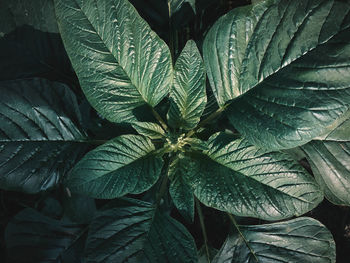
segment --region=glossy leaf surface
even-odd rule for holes
[[[350,205],[350,121],[349,114],[347,114],[346,118],[322,140],[314,140],[307,144],[302,146],[302,148],[305,152],[314,174],[317,181],[325,192],[325,196],[332,202],[339,205]]]
[[[41,79],[27,79],[23,80],[5,81],[0,82],[0,90],[2,94],[0,98],[0,188],[8,190],[15,190],[33,193],[45,190],[56,185],[88,149],[87,138],[80,124],[80,114],[74,94],[63,84]]]
[[[211,137],[208,142],[208,150],[201,153],[192,154],[192,161],[187,167],[186,176],[194,189],[194,193],[201,202],[208,206],[237,215],[255,217],[267,220],[276,220],[306,213],[318,205],[322,201],[323,196],[316,183],[306,171],[288,155],[278,152],[269,152],[263,151],[242,139],[235,140],[231,135],[219,133]]]
[[[252,262],[256,262],[255,258],[262,263],[279,262],[300,263],[298,262],[324,263],[335,262],[335,244],[332,235],[324,225],[311,218],[303,217],[289,221],[271,224],[254,226],[240,226],[240,229],[247,242],[247,244],[238,233],[228,237],[218,254],[214,259],[213,263],[234,262],[247,263]]]
[[[90,228],[87,243],[87,262],[103,263],[116,262],[148,262],[152,263],[173,262],[196,262],[197,258],[195,244],[191,236],[181,224],[167,215],[156,210],[155,206],[148,203],[130,199],[122,199],[114,202],[100,212],[95,218]]]
[[[350,4],[346,1],[320,0],[295,1],[290,0],[268,0],[251,6],[235,9],[218,20],[207,35],[204,44],[204,57],[211,85],[218,101],[221,106],[233,99],[227,114],[232,124],[253,143],[269,149],[291,148],[306,143],[323,132],[325,128],[349,108],[350,94]]]
[[[205,88],[206,78],[205,70],[201,56],[195,42],[193,40],[189,40],[177,60],[175,65],[173,86],[170,95],[171,105],[168,114],[169,125],[175,128],[181,128],[187,130],[191,130],[197,125],[204,110],[207,101]]]
[[[103,0],[99,1],[85,0],[72,1],[68,0],[55,0],[55,6],[60,30],[66,49],[84,92],[92,106],[101,114],[109,120],[115,122],[128,122],[136,120],[135,111],[146,104],[153,106],[157,105],[168,93],[172,76],[171,56],[167,45],[153,32],[149,26],[139,15],[133,6],[127,0]]]
[[[163,164],[162,157],[157,155],[155,148],[150,139],[137,135],[123,135],[109,141],[86,154],[83,158],[72,170],[66,182],[67,186],[71,191],[97,198],[109,199],[119,197],[129,193],[141,193],[150,188],[157,180],[160,174]]]
[[[6,245],[9,256],[13,261],[10,262],[36,263],[57,262],[73,245],[78,238],[82,231],[82,230],[78,225],[60,221],[49,218],[32,209],[25,209],[16,215],[9,223],[6,228],[5,235]]]

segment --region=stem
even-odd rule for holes
[[[227,213],[228,216],[231,221],[237,230],[239,234],[244,241],[254,258],[256,262],[260,262],[259,261],[254,251],[251,247],[241,231],[240,230],[239,226],[236,221],[234,217],[231,214]]]
[[[169,130],[168,129],[167,125],[166,124],[158,113],[153,107],[151,107],[152,113],[157,120],[165,131]]]
[[[211,262],[210,259],[210,255],[208,245],[208,240],[205,226],[204,219],[204,218],[200,204],[200,203],[196,197],[195,199],[197,211],[199,218],[202,231],[204,242],[206,253],[207,259],[209,263]]]

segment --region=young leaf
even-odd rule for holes
[[[147,262],[151,263],[158,262],[197,262],[197,258],[196,247],[193,239],[184,226],[166,214],[159,212],[153,204],[130,199],[124,199],[115,201],[107,207],[98,213],[90,227],[86,248],[87,262],[95,263],[134,262]]]
[[[0,97],[0,121],[1,125],[0,134],[0,188],[8,190],[17,190],[29,193],[34,193],[45,190],[56,185],[61,179],[83,155],[87,150],[89,146],[86,140],[86,136],[80,124],[80,114],[75,96],[65,85],[42,79],[22,79],[24,80],[6,81],[0,82],[0,89],[2,93]]]
[[[67,223],[49,218],[31,209],[25,209],[16,215],[8,224],[5,231],[5,237],[7,250],[9,257],[17,262],[35,263],[56,262],[68,251],[79,237],[83,230],[76,224]]]
[[[141,135],[148,137],[152,139],[161,139],[165,137],[165,132],[162,128],[162,127],[155,123],[149,122],[133,122],[132,125],[133,128]]]
[[[181,128],[187,130],[191,130],[197,125],[204,110],[207,101],[205,88],[206,78],[203,62],[200,54],[194,41],[189,40],[177,60],[175,65],[173,86],[170,94],[171,104],[168,114],[169,125],[175,128]]]
[[[249,216],[269,220],[276,220],[304,214],[318,205],[323,199],[322,193],[313,179],[300,165],[287,155],[279,152],[269,152],[263,151],[242,139],[233,140],[233,136],[219,133],[210,138],[208,142],[208,150],[200,154],[192,154],[192,162],[186,166],[187,170],[185,175],[194,189],[194,193],[201,202],[208,206],[240,216]]]
[[[131,122],[136,120],[134,113],[143,105],[156,106],[168,93],[172,76],[172,67],[170,51],[165,43],[153,32],[149,26],[139,15],[133,6],[126,0],[102,0],[98,1],[86,0],[73,1],[69,0],[55,0],[55,6],[62,38],[83,90],[92,106],[103,116],[112,122]]]
[[[240,226],[240,230],[247,243],[242,238],[237,232],[233,235],[228,237],[221,249],[213,261],[213,263],[232,262],[248,263],[252,262],[256,262],[255,258],[261,263],[279,262],[300,263],[298,262],[319,263],[326,263],[330,262],[335,263],[335,243],[331,234],[326,227],[314,219],[305,217],[301,217],[293,220],[278,223],[254,226]]]
[[[322,140],[314,140],[307,144],[302,146],[302,148],[306,154],[317,182],[320,184],[325,193],[326,198],[332,202],[339,205],[350,205],[350,125],[350,119],[348,114],[347,118],[342,122]]]
[[[326,127],[349,108],[350,94],[350,5],[349,1],[319,0],[294,1],[290,0],[268,0],[254,5],[235,9],[218,20],[208,33],[203,45],[204,59],[212,88],[220,106],[233,99],[228,112],[228,116],[233,125],[253,143],[269,149],[277,149],[290,148],[304,144],[322,133]]]
[[[156,152],[155,148],[150,139],[137,135],[121,135],[96,148],[85,155],[76,165],[72,170],[67,179],[66,184],[71,191],[90,196],[95,198],[110,199],[122,196],[129,193],[139,194],[143,192],[151,187],[158,180],[163,164],[163,160]]]
[[[191,187],[188,182],[186,182],[183,169],[187,169],[185,167],[188,163],[188,159],[180,153],[179,156],[170,164],[169,175],[171,181],[169,191],[175,206],[184,218],[190,222],[193,222],[194,218],[194,200],[193,191]]]

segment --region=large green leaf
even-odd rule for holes
[[[129,193],[141,193],[150,188],[156,182],[160,175],[163,164],[163,160],[156,151],[150,139],[137,135],[122,135],[113,139],[91,151],[82,158],[71,171],[67,179],[66,184],[71,191],[97,198],[103,198],[107,199],[119,197]]]
[[[325,128],[350,107],[350,5],[349,1],[315,0],[296,1],[290,0],[268,0],[254,5],[236,9],[219,19],[211,29],[204,42],[204,59],[208,72],[208,76],[215,95],[221,106],[232,99],[228,115],[232,124],[252,142],[270,149],[291,148],[305,143],[322,133]]]
[[[271,224],[254,226],[241,226],[240,230],[246,241],[244,241],[242,236],[237,233],[227,238],[219,253],[214,259],[213,263],[230,262],[244,263],[257,262],[256,259],[262,263],[279,262],[298,263],[302,262],[315,263],[335,263],[335,244],[332,235],[326,227],[312,218],[303,217],[289,221]]]
[[[242,139],[234,140],[233,136],[219,133],[211,137],[208,142],[208,150],[201,153],[194,153],[191,157],[192,161],[187,165],[187,169],[184,173],[191,184],[198,199],[206,205],[241,216],[249,216],[269,220],[274,220],[296,216],[306,213],[318,205],[323,200],[323,195],[317,184],[305,170],[288,155],[278,152],[269,152],[263,151]]]
[[[159,212],[156,207],[148,203],[130,199],[125,199],[116,201],[98,213],[90,227],[86,248],[87,262],[95,263],[134,262],[143,262],[158,263],[169,262],[197,262],[197,256],[195,244],[193,239],[184,226],[166,214]]]
[[[189,183],[183,175],[185,173],[186,167],[188,164],[188,160],[183,154],[179,154],[170,165],[169,170],[169,175],[168,175],[171,179],[170,187],[169,188],[169,192],[171,196],[175,206],[184,218],[190,222],[193,222],[194,218],[194,200],[193,191]]]
[[[171,104],[168,114],[169,125],[175,128],[181,128],[187,130],[191,130],[197,125],[204,110],[207,101],[205,88],[206,80],[205,70],[201,56],[195,42],[191,40],[189,40],[177,60],[175,65],[173,86],[170,94]]]
[[[36,263],[61,262],[62,256],[70,250],[82,232],[82,230],[78,225],[60,221],[49,218],[32,209],[25,209],[16,215],[9,223],[6,228],[5,235],[6,245],[9,258],[18,263]]]
[[[133,6],[126,0],[103,0],[99,1],[85,0],[55,0],[56,13],[58,18],[60,31],[66,48],[83,90],[92,106],[107,119],[114,122],[125,122],[135,120],[135,110],[146,104],[153,106],[157,105],[168,93],[172,77],[172,68],[170,51],[164,42],[153,32],[149,26],[139,15]]]
[[[349,112],[336,128],[328,133],[323,140],[314,140],[303,146],[302,147],[306,154],[317,182],[320,184],[325,193],[326,198],[332,202],[339,205],[350,205],[350,123]]]
[[[1,125],[0,132],[0,188],[10,190],[18,190],[33,193],[45,190],[57,184],[61,177],[65,175],[85,152],[88,148],[86,141],[86,136],[80,124],[80,114],[74,94],[63,84],[41,79],[25,79],[27,80],[4,81],[0,82],[0,121]]]

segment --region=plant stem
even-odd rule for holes
[[[168,131],[168,128],[166,124],[158,113],[153,107],[151,107],[152,113],[157,120],[165,131]]]
[[[210,259],[210,255],[208,245],[208,240],[205,225],[204,221],[204,217],[202,211],[200,203],[196,197],[195,200],[197,211],[199,218],[202,231],[204,242],[204,244],[206,252],[207,259],[209,263],[211,262]]]
[[[237,230],[239,234],[244,241],[254,258],[256,262],[260,262],[259,261],[254,251],[251,247],[241,231],[240,230],[239,226],[236,221],[234,217],[229,213],[227,213],[228,216],[231,221]]]

